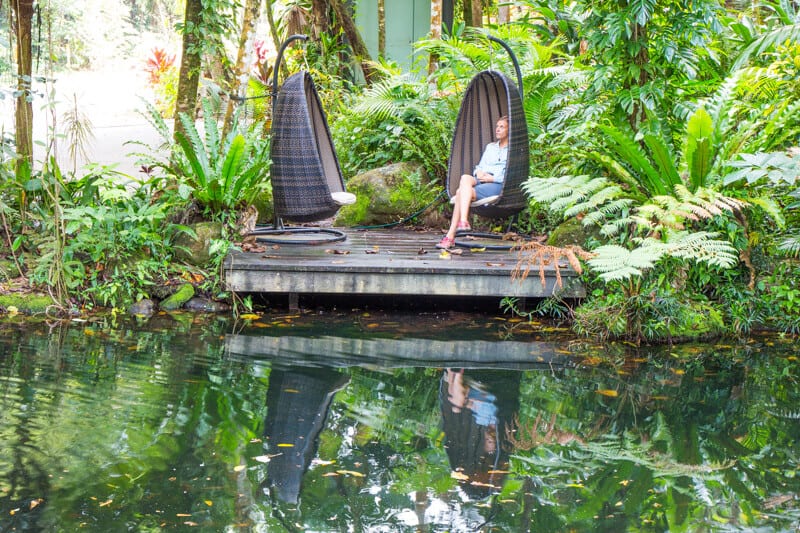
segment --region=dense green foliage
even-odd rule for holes
[[[286,51],[286,73],[303,68],[311,71],[324,106],[345,177],[393,162],[414,161],[423,164],[429,181],[411,175],[397,194],[434,198],[443,188],[452,128],[463,91],[477,71],[494,68],[516,78],[506,53],[485,37],[490,34],[506,41],[519,59],[530,140],[531,177],[524,187],[531,197],[530,209],[519,218],[519,231],[548,234],[563,220],[584,225],[579,244],[593,254],[583,279],[591,296],[575,311],[568,302],[549,302],[541,308],[573,318],[576,330],[589,335],[654,342],[722,333],[747,334],[763,326],[796,333],[800,327],[793,277],[800,248],[797,171],[800,134],[798,12],[791,2],[766,0],[743,10],[713,1],[657,0],[610,2],[524,0],[511,23],[476,30],[457,22],[442,39],[421,39],[416,50],[435,59],[430,69],[420,60],[409,73],[384,60],[373,68],[378,75],[369,86],[358,85],[342,36],[327,34]],[[94,183],[96,176],[114,176],[109,169],[74,170],[65,177],[49,157],[27,173],[13,175],[13,150],[3,163],[4,254],[15,261],[17,270],[53,293],[61,303],[87,303],[75,294],[91,294],[91,302],[123,307],[146,295],[154,279],[187,272],[168,272],[175,234],[187,230],[182,224],[201,219],[223,222],[211,263],[205,266],[208,288],[218,288],[220,256],[239,239],[234,224],[268,189],[268,140],[259,120],[269,118],[267,64],[261,56],[253,70],[249,100],[231,133],[222,135],[219,95],[203,101],[201,123],[180,115],[181,132],[174,141],[162,111],[150,104],[147,115],[163,136],[164,146],[142,148],[140,156],[152,179],[138,193],[109,192],[98,195],[87,185],[80,203],[68,184]],[[202,49],[219,54],[222,71],[231,61],[222,44],[234,37],[229,1],[206,5],[208,38]],[[292,2],[277,31],[302,32],[307,5]],[[169,60],[153,55],[151,72],[165,83]],[[128,5],[132,25],[148,18],[138,5]],[[698,332],[697,316],[704,312],[720,318]]]

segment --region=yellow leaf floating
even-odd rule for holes
[[[240,472],[246,468],[245,465],[236,465],[233,470],[236,472]]]
[[[344,475],[350,475],[356,477],[365,477],[365,475],[361,473],[356,471],[346,470],[339,470],[335,471],[339,474]]]
[[[460,472],[451,472],[451,478],[459,480],[468,480],[469,478],[470,477]]]
[[[294,444],[292,443],[280,443],[276,445],[280,448],[293,447],[294,447]]]
[[[213,506],[213,502],[210,500],[204,500],[204,503],[208,506],[210,507]]]
[[[244,314],[240,315],[240,318],[247,320],[256,320],[261,318],[261,316],[257,314],[253,314],[252,313],[248,314]]]
[[[595,391],[599,394],[609,397],[616,397],[618,396],[618,392],[616,390],[606,389],[602,389]]]

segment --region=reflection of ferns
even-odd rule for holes
[[[598,469],[604,465],[623,462],[629,462],[652,471],[653,477],[690,477],[698,479],[717,479],[719,471],[731,468],[736,461],[710,462],[698,465],[682,463],[674,459],[668,454],[658,450],[659,440],[646,440],[627,432],[622,435],[606,435],[599,439],[584,442],[577,439],[569,442],[575,442],[568,453],[559,453],[559,464],[578,466],[584,471],[593,467]],[[553,467],[551,454],[543,457],[534,454],[522,456],[518,454],[516,458],[524,462],[545,467]]]

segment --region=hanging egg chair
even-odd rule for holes
[[[471,203],[470,212],[486,218],[508,218],[518,213],[529,205],[522,186],[529,176],[529,150],[528,129],[522,102],[522,79],[517,59],[506,43],[489,35],[490,40],[501,44],[511,57],[517,76],[516,84],[501,72],[490,70],[481,71],[470,82],[463,98],[455,127],[448,166],[447,185],[449,196],[453,198],[458,188],[462,174],[472,174],[487,144],[494,141],[494,128],[498,119],[504,116],[508,117],[509,134],[508,157],[505,176],[500,194]]]
[[[259,241],[289,244],[314,244],[344,240],[346,236],[343,232],[330,228],[297,226],[293,227],[285,226],[283,221],[304,222],[314,222],[333,217],[341,206],[355,203],[355,195],[346,192],[340,167],[328,126],[327,119],[313,81],[308,72],[302,71],[289,76],[276,94],[277,80],[282,52],[293,39],[307,39],[306,35],[294,35],[285,41],[280,50],[273,73],[273,109],[270,150],[272,191],[274,204],[275,223],[272,229],[257,229],[254,233]]]

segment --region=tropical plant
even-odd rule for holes
[[[162,194],[156,203],[152,198],[159,188],[159,180],[155,179],[134,183],[122,182],[114,172],[103,168],[96,168],[75,183],[64,182],[56,163],[52,162],[44,171],[46,191],[64,190],[52,203],[54,214],[40,213],[44,236],[36,244],[38,254],[29,260],[32,265],[30,281],[50,286],[60,301],[80,294],[85,304],[124,308],[138,300],[149,296],[149,287],[168,276],[172,254],[172,240],[179,233],[190,229],[168,222],[177,197]]]
[[[208,217],[212,218],[250,204],[254,198],[268,187],[269,163],[269,138],[264,136],[260,124],[253,125],[247,132],[241,133],[237,127],[223,137],[209,101],[203,99],[204,112],[203,129],[202,135],[194,121],[186,114],[179,116],[184,128],[176,133],[177,144],[172,146],[172,152],[166,161],[148,153],[140,153],[142,163],[153,169],[158,168],[175,181],[181,197],[194,199]],[[163,137],[164,142],[168,146],[171,135],[167,124],[152,105],[146,104],[149,112],[146,116]]]

